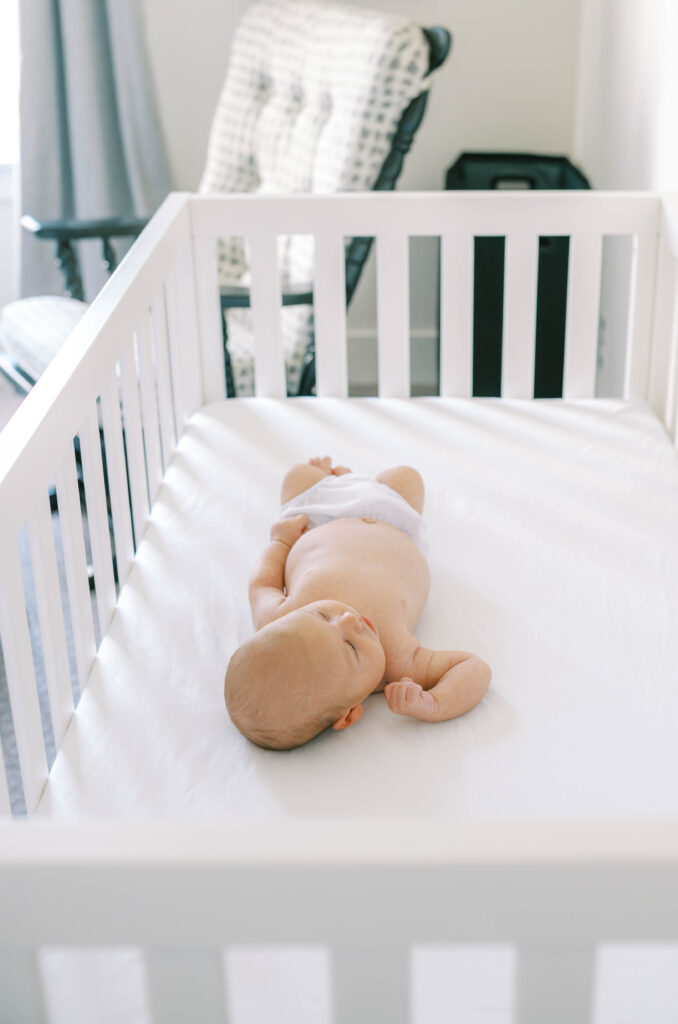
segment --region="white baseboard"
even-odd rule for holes
[[[377,356],[377,328],[353,328],[347,330],[347,344],[350,388],[354,393],[376,390],[378,361]],[[438,333],[435,327],[412,328],[410,333],[411,343],[411,385],[413,390],[430,392],[437,390],[438,376]]]

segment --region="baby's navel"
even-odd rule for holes
[[[370,517],[361,517],[362,521],[369,524],[373,524],[377,522],[378,521],[374,518]]]

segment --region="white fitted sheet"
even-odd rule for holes
[[[243,820],[308,815],[416,817],[435,815],[457,820],[646,818],[678,815],[678,747],[674,742],[678,692],[678,462],[665,431],[644,404],[608,401],[574,403],[474,401],[240,401],[209,406],[194,417],[173,461],[112,624],[43,796],[40,814],[213,817]],[[343,733],[330,732],[294,752],[266,752],[248,743],[229,722],[222,699],[223,671],[233,648],[251,633],[246,580],[276,515],[279,483],[288,465],[316,454],[332,454],[339,462],[372,474],[392,463],[412,463],[424,474],[432,588],[418,634],[427,645],[475,650],[494,667],[493,687],[477,709],[455,721],[430,726],[391,715],[381,694],[369,698],[362,722]],[[453,1019],[459,1024],[511,1024],[515,997],[515,951],[511,946],[414,949],[412,960],[412,1020],[417,1024]],[[230,949],[227,955],[228,1004],[235,1024],[293,1021],[297,1024],[330,1024],[329,963],[324,950]],[[42,960],[51,1024],[105,1020],[112,1024],[145,1024],[150,1018],[142,965],[138,951],[43,951]],[[598,948],[593,1024],[668,1024],[678,1013],[677,946]]]
[[[678,745],[674,744],[678,701],[678,461],[666,432],[644,403],[414,399],[409,401],[304,399],[281,402],[257,399],[224,402],[205,408],[192,419],[170,467],[115,616],[44,793],[40,814],[211,817],[243,820],[305,815],[416,817],[439,816],[454,820],[647,818],[678,815]],[[294,752],[263,751],[246,741],[230,723],[222,699],[223,673],[231,653],[252,631],[247,598],[247,578],[277,513],[280,480],[291,463],[329,453],[340,463],[371,474],[393,463],[412,463],[424,475],[432,590],[417,633],[426,646],[474,650],[491,664],[495,679],[480,706],[459,720],[432,725],[392,715],[382,694],[369,697],[361,723],[346,732],[329,732]]]

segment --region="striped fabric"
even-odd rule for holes
[[[54,296],[42,296],[18,300],[4,307],[0,313],[0,348],[14,364],[18,366],[34,380],[38,378],[79,321],[88,307],[87,303],[69,298]]]
[[[323,193],[370,190],[378,177],[402,113],[412,99],[422,91],[429,64],[429,49],[421,28],[403,18],[379,12],[309,0],[266,0],[250,7],[240,22],[233,45],[228,72],[213,122],[200,192]],[[250,311],[241,309],[226,312],[228,344],[237,395],[253,394],[253,344]],[[304,354],[312,333],[312,312],[307,306],[282,310],[282,330],[290,394],[297,392]],[[313,278],[313,246],[309,236],[279,237],[279,263],[283,288],[309,285]],[[221,240],[219,247],[220,280],[223,286],[248,283],[247,256],[242,239]]]

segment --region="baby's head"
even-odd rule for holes
[[[362,716],[362,700],[378,686],[384,676],[385,654],[374,628],[355,609],[339,601],[323,600],[302,607],[265,626],[235,652],[228,665],[225,681],[225,699],[232,721],[245,736],[262,747],[274,749],[289,749],[302,745],[327,728],[344,729]]]

